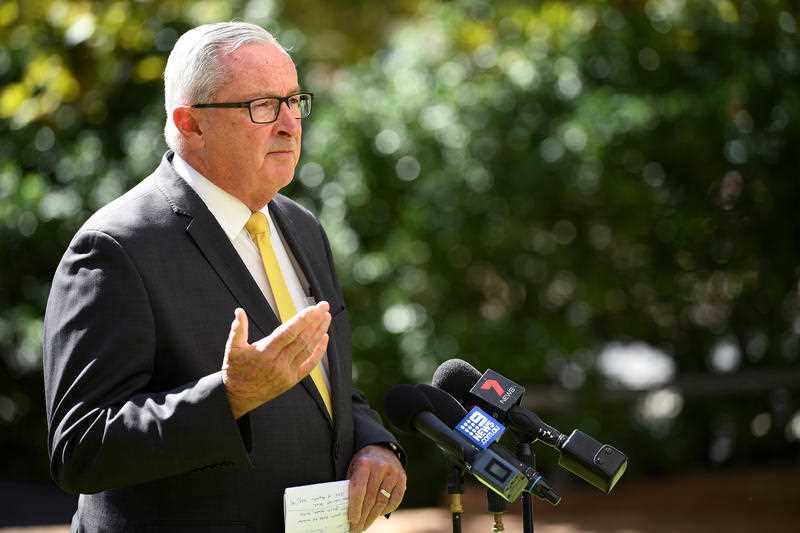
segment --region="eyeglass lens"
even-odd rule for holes
[[[265,98],[251,102],[251,114],[254,122],[271,122],[276,120],[283,102],[277,98]],[[289,97],[288,102],[289,110],[294,118],[305,118],[310,115],[311,107],[311,96],[307,94],[300,94]]]

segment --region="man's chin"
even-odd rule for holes
[[[273,184],[278,191],[291,183],[294,177],[294,166],[290,169],[282,169],[279,171],[269,173],[265,178],[269,183]]]

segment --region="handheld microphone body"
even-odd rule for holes
[[[515,501],[528,486],[530,481],[528,472],[520,471],[519,466],[515,461],[510,461],[507,455],[498,453],[496,449],[481,449],[452,429],[430,411],[422,411],[413,418],[413,424],[416,429],[431,440],[443,451],[486,487],[504,499],[511,502]]]
[[[413,417],[412,423],[417,432],[421,433],[434,442],[443,452],[456,461],[463,464],[472,460],[476,454],[478,449],[471,443],[453,431],[433,413],[429,411],[421,411]]]

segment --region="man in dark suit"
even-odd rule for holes
[[[283,531],[282,497],[284,488],[350,478],[350,527],[358,532],[398,506],[406,490],[401,449],[359,392],[352,389],[350,327],[325,231],[309,212],[277,192],[291,181],[300,153],[302,118],[309,115],[312,96],[301,91],[293,61],[268,32],[247,23],[203,25],[184,34],[174,46],[165,71],[166,136],[170,148],[155,171],[130,191],[94,214],[77,233],[56,270],[45,316],[44,363],[51,471],[63,489],[81,494],[72,525],[73,531]]]

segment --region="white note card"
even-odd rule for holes
[[[285,533],[349,533],[348,515],[349,493],[349,480],[286,488],[284,495],[284,507]]]

